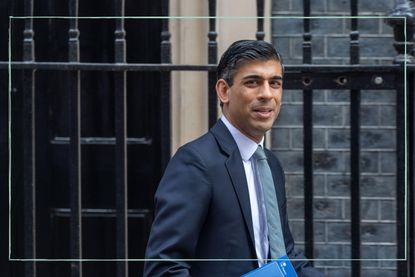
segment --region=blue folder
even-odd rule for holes
[[[292,265],[287,256],[285,256],[266,264],[259,268],[249,272],[241,276],[242,277],[298,277]]]

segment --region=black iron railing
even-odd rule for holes
[[[23,124],[24,220],[24,258],[31,260],[36,259],[36,186],[35,113],[35,72],[39,70],[67,72],[68,88],[68,103],[70,111],[69,137],[57,137],[50,142],[56,144],[69,144],[70,194],[70,209],[55,210],[55,214],[63,213],[70,218],[70,240],[71,276],[82,276],[83,269],[82,264],[82,218],[92,212],[82,208],[81,144],[115,144],[116,178],[116,208],[110,211],[111,216],[116,216],[116,259],[129,259],[128,219],[131,213],[128,209],[127,146],[133,144],[148,145],[156,141],[150,138],[133,138],[127,136],[127,72],[160,72],[160,136],[161,160],[160,173],[164,169],[170,157],[171,148],[170,141],[171,71],[208,71],[209,109],[209,127],[217,120],[217,100],[213,93],[216,79],[215,72],[217,60],[216,1],[209,1],[208,65],[182,65],[172,64],[169,22],[167,17],[162,19],[161,46],[161,64],[135,64],[126,62],[126,50],[127,42],[123,16],[125,12],[125,0],[115,0],[115,15],[121,17],[115,20],[114,63],[90,63],[80,62],[78,17],[79,0],[69,0],[69,16],[68,45],[68,62],[35,62],[35,47],[33,25],[33,0],[26,0],[24,25],[23,58],[21,62],[13,61],[11,65],[13,71],[19,70],[23,71]],[[359,57],[359,38],[358,17],[351,18],[350,47],[350,65],[312,65],[312,32],[310,22],[311,9],[309,0],[304,0],[303,41],[303,65],[285,65],[284,88],[303,90],[304,162],[305,253],[310,258],[314,258],[313,191],[313,123],[311,114],[313,110],[313,89],[350,90],[351,100],[350,126],[351,180],[351,251],[353,276],[360,276],[361,268],[360,197],[360,91],[365,89],[378,90],[390,89],[396,91],[397,181],[397,257],[400,261],[397,267],[397,276],[414,276],[414,204],[413,173],[414,137],[413,133],[414,115],[414,81],[415,67],[413,63],[413,1],[398,1],[398,7],[387,22],[394,27],[395,45],[398,54],[393,65],[361,65]],[[81,71],[104,71],[113,72],[115,97],[115,138],[81,137]],[[264,40],[264,1],[257,1],[257,26],[256,39]],[[25,276],[36,276],[37,262],[25,262]],[[128,276],[128,262],[120,261],[117,265],[117,276]],[[358,0],[351,0],[351,16],[358,15]],[[168,16],[169,1],[163,0],[161,8],[162,16]],[[9,62],[0,62],[0,71],[8,68]],[[403,23],[402,16],[407,18],[406,34]],[[400,142],[407,141],[407,145]]]

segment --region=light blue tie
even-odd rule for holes
[[[273,180],[270,168],[265,154],[261,146],[259,146],[253,156],[254,165],[256,177],[256,183],[260,188],[256,190],[263,191],[258,196],[258,201],[260,202],[265,201],[265,212],[260,203],[258,204],[260,217],[260,224],[266,220],[268,229],[268,239],[271,259],[276,259],[287,254],[286,253],[284,238],[282,232],[280,217],[277,199]]]

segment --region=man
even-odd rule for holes
[[[272,126],[280,111],[282,94],[283,70],[280,56],[270,43],[259,41],[243,40],[233,43],[223,55],[217,69],[216,91],[222,107],[223,116],[205,135],[181,147],[171,160],[160,183],[155,196],[155,215],[146,252],[144,276],[239,276],[261,266],[270,258],[272,227],[268,226],[265,217],[264,195],[269,196],[257,185],[260,181],[255,169],[256,162],[253,157],[257,150],[262,151],[264,135]],[[265,150],[268,163],[267,167],[271,169],[273,182],[272,187],[274,198],[279,210],[278,231],[284,237],[280,240],[282,253],[286,253],[290,259],[303,259],[299,261],[292,261],[298,276],[323,276],[310,265],[303,256],[294,250],[294,243],[288,224],[286,209],[285,184],[283,171],[277,158],[269,151]]]

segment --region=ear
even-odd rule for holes
[[[230,88],[227,83],[224,79],[219,79],[216,84],[216,92],[218,97],[221,102],[225,104],[225,103],[229,102],[229,92]]]

